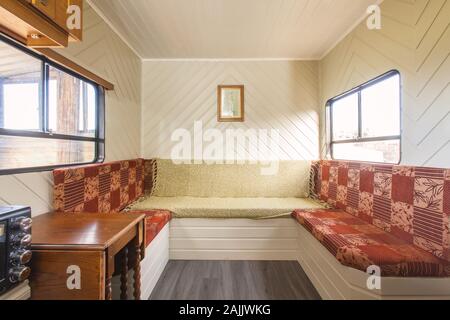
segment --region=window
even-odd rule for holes
[[[391,71],[385,74],[333,99],[328,102],[326,111],[328,132],[327,137],[331,150],[332,158],[338,160],[350,160],[397,164],[400,162],[401,146],[401,95],[400,74],[396,71]]]
[[[0,35],[0,174],[4,174],[48,170],[61,166],[92,163],[103,160],[104,148],[104,109],[103,88],[63,67],[62,67]]]

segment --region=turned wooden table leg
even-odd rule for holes
[[[137,240],[135,243],[135,253],[134,274],[134,296],[135,300],[140,300],[141,292],[141,271],[140,267],[141,255],[141,249],[140,244]]]
[[[105,280],[105,300],[112,300],[112,279],[114,272],[114,266],[115,268],[114,261],[114,256],[109,253],[111,252],[107,251],[106,253],[107,259],[106,269]]]
[[[108,276],[106,279],[105,292],[105,300],[112,300],[112,278]]]
[[[128,287],[128,249],[126,246],[123,250],[122,261],[121,259],[122,264],[121,277],[120,276],[121,284],[121,288],[120,286],[121,292],[120,299],[123,300],[127,300],[128,298],[128,293],[127,295]]]

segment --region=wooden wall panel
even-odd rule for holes
[[[202,121],[204,129],[216,128],[224,132],[228,129],[277,129],[280,133],[280,147],[279,158],[285,160],[318,159],[318,98],[318,63],[302,61],[162,61],[144,61],[143,66],[142,130],[143,156],[147,158],[153,157],[170,158],[172,147],[177,143],[171,141],[171,135],[177,128],[184,128],[190,131],[193,136],[194,121]],[[217,123],[217,86],[223,84],[245,85],[245,123]],[[270,142],[264,145],[270,149]],[[247,153],[249,148],[245,145]]]
[[[378,31],[369,31],[363,22],[320,62],[290,61],[160,62],[152,61],[141,62],[133,52],[86,3],[85,8],[85,40],[80,44],[73,44],[59,52],[115,84],[115,90],[107,93],[107,161],[139,157],[169,157],[172,146],[170,135],[174,129],[183,127],[191,130],[194,120],[202,120],[206,128],[244,128],[279,129],[281,134],[281,159],[316,159],[319,154],[319,116],[327,99],[391,69],[398,69],[402,75],[404,88],[403,123],[403,164],[449,167],[450,143],[450,57],[450,0],[385,0],[382,5],[383,27]],[[50,172],[0,176],[0,204],[18,204],[31,205],[35,215],[51,209],[52,195],[52,180]],[[246,88],[246,122],[242,124],[216,124],[216,88],[218,84],[244,84]],[[323,125],[320,132],[323,138]]]
[[[381,6],[382,20],[382,29],[377,31],[368,30],[364,21],[321,61],[321,105],[324,106],[327,100],[353,87],[392,69],[396,69],[401,72],[403,83],[403,152],[402,163],[419,166],[450,167],[450,55],[450,0],[385,0]],[[322,154],[326,146],[323,141],[324,131],[323,125],[321,130],[322,142]]]

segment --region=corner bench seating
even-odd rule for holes
[[[227,230],[236,224],[235,217],[248,221],[265,218],[281,221],[290,216],[303,226],[298,231],[298,245],[288,250],[298,250],[298,259],[317,288],[327,281],[332,293],[318,289],[323,298],[371,298],[403,296],[412,289],[411,295],[449,297],[450,257],[450,234],[449,230],[450,210],[450,170],[334,161],[316,161],[312,166],[307,162],[281,162],[279,173],[273,176],[260,176],[258,165],[176,165],[168,160],[148,160],[139,159],[83,167],[54,170],[55,188],[54,205],[56,211],[71,212],[113,212],[135,210],[146,213],[147,246],[167,226],[172,217],[182,220],[202,220],[201,226],[191,234],[204,230],[214,218],[225,218]],[[367,266],[379,265],[384,281],[384,291],[368,292],[366,288]],[[314,200],[308,199],[311,170],[316,193],[322,201],[327,202],[331,210]],[[351,293],[340,293],[337,283],[348,286]],[[195,224],[182,222],[186,229]],[[250,230],[240,227],[242,233]],[[435,281],[444,278],[446,282]],[[267,223],[262,228],[267,229]]]
[[[204,217],[220,217],[227,218],[238,217],[258,218],[276,216],[281,216],[291,223],[290,214],[294,208],[321,208],[315,201],[307,199],[310,163],[305,161],[280,163],[280,173],[273,176],[261,176],[258,165],[241,166],[237,165],[210,166],[196,165],[174,165],[172,161],[136,159],[69,168],[58,169],[53,172],[54,180],[54,211],[70,213],[85,212],[116,212],[137,211],[146,214],[146,257],[142,263],[143,282],[143,296],[148,297],[169,258],[169,222],[173,216]],[[149,205],[144,203],[149,199],[158,200],[159,204]],[[271,233],[272,229],[264,227],[265,232]],[[278,243],[280,249],[286,241]],[[267,245],[267,241],[261,240],[262,245]],[[221,208],[215,201],[222,202]],[[271,195],[270,200],[263,198]],[[181,199],[186,201],[180,205]],[[221,199],[213,199],[214,196]]]
[[[450,170],[442,169],[331,161],[320,161],[315,166],[318,179],[316,190],[322,200],[338,209],[326,210],[295,210],[292,216],[310,232],[344,265],[364,271],[372,264],[381,267],[382,276],[391,277],[450,277],[450,233],[449,229],[450,207]]]

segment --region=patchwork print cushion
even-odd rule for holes
[[[58,212],[98,212],[102,213],[119,212],[144,194],[144,159],[129,160],[107,163],[58,169],[53,171],[54,183],[54,210]]]
[[[172,218],[171,212],[166,210],[148,210],[144,211],[130,211],[134,213],[146,214],[145,224],[146,228],[146,237],[145,242],[147,247],[151,242],[159,233],[164,227]]]
[[[332,210],[321,209],[317,210],[295,210],[292,216],[318,239],[343,265],[366,272],[369,266],[375,265],[381,268],[382,276],[403,277],[445,277],[450,276],[450,263],[436,257],[432,254],[413,245],[361,219],[340,210]]]
[[[326,201],[332,206],[343,210],[376,226],[393,235],[434,255],[439,258],[450,262],[450,169],[414,167],[339,161],[321,161],[319,167],[313,165],[320,177],[319,184],[316,189],[322,200]]]

